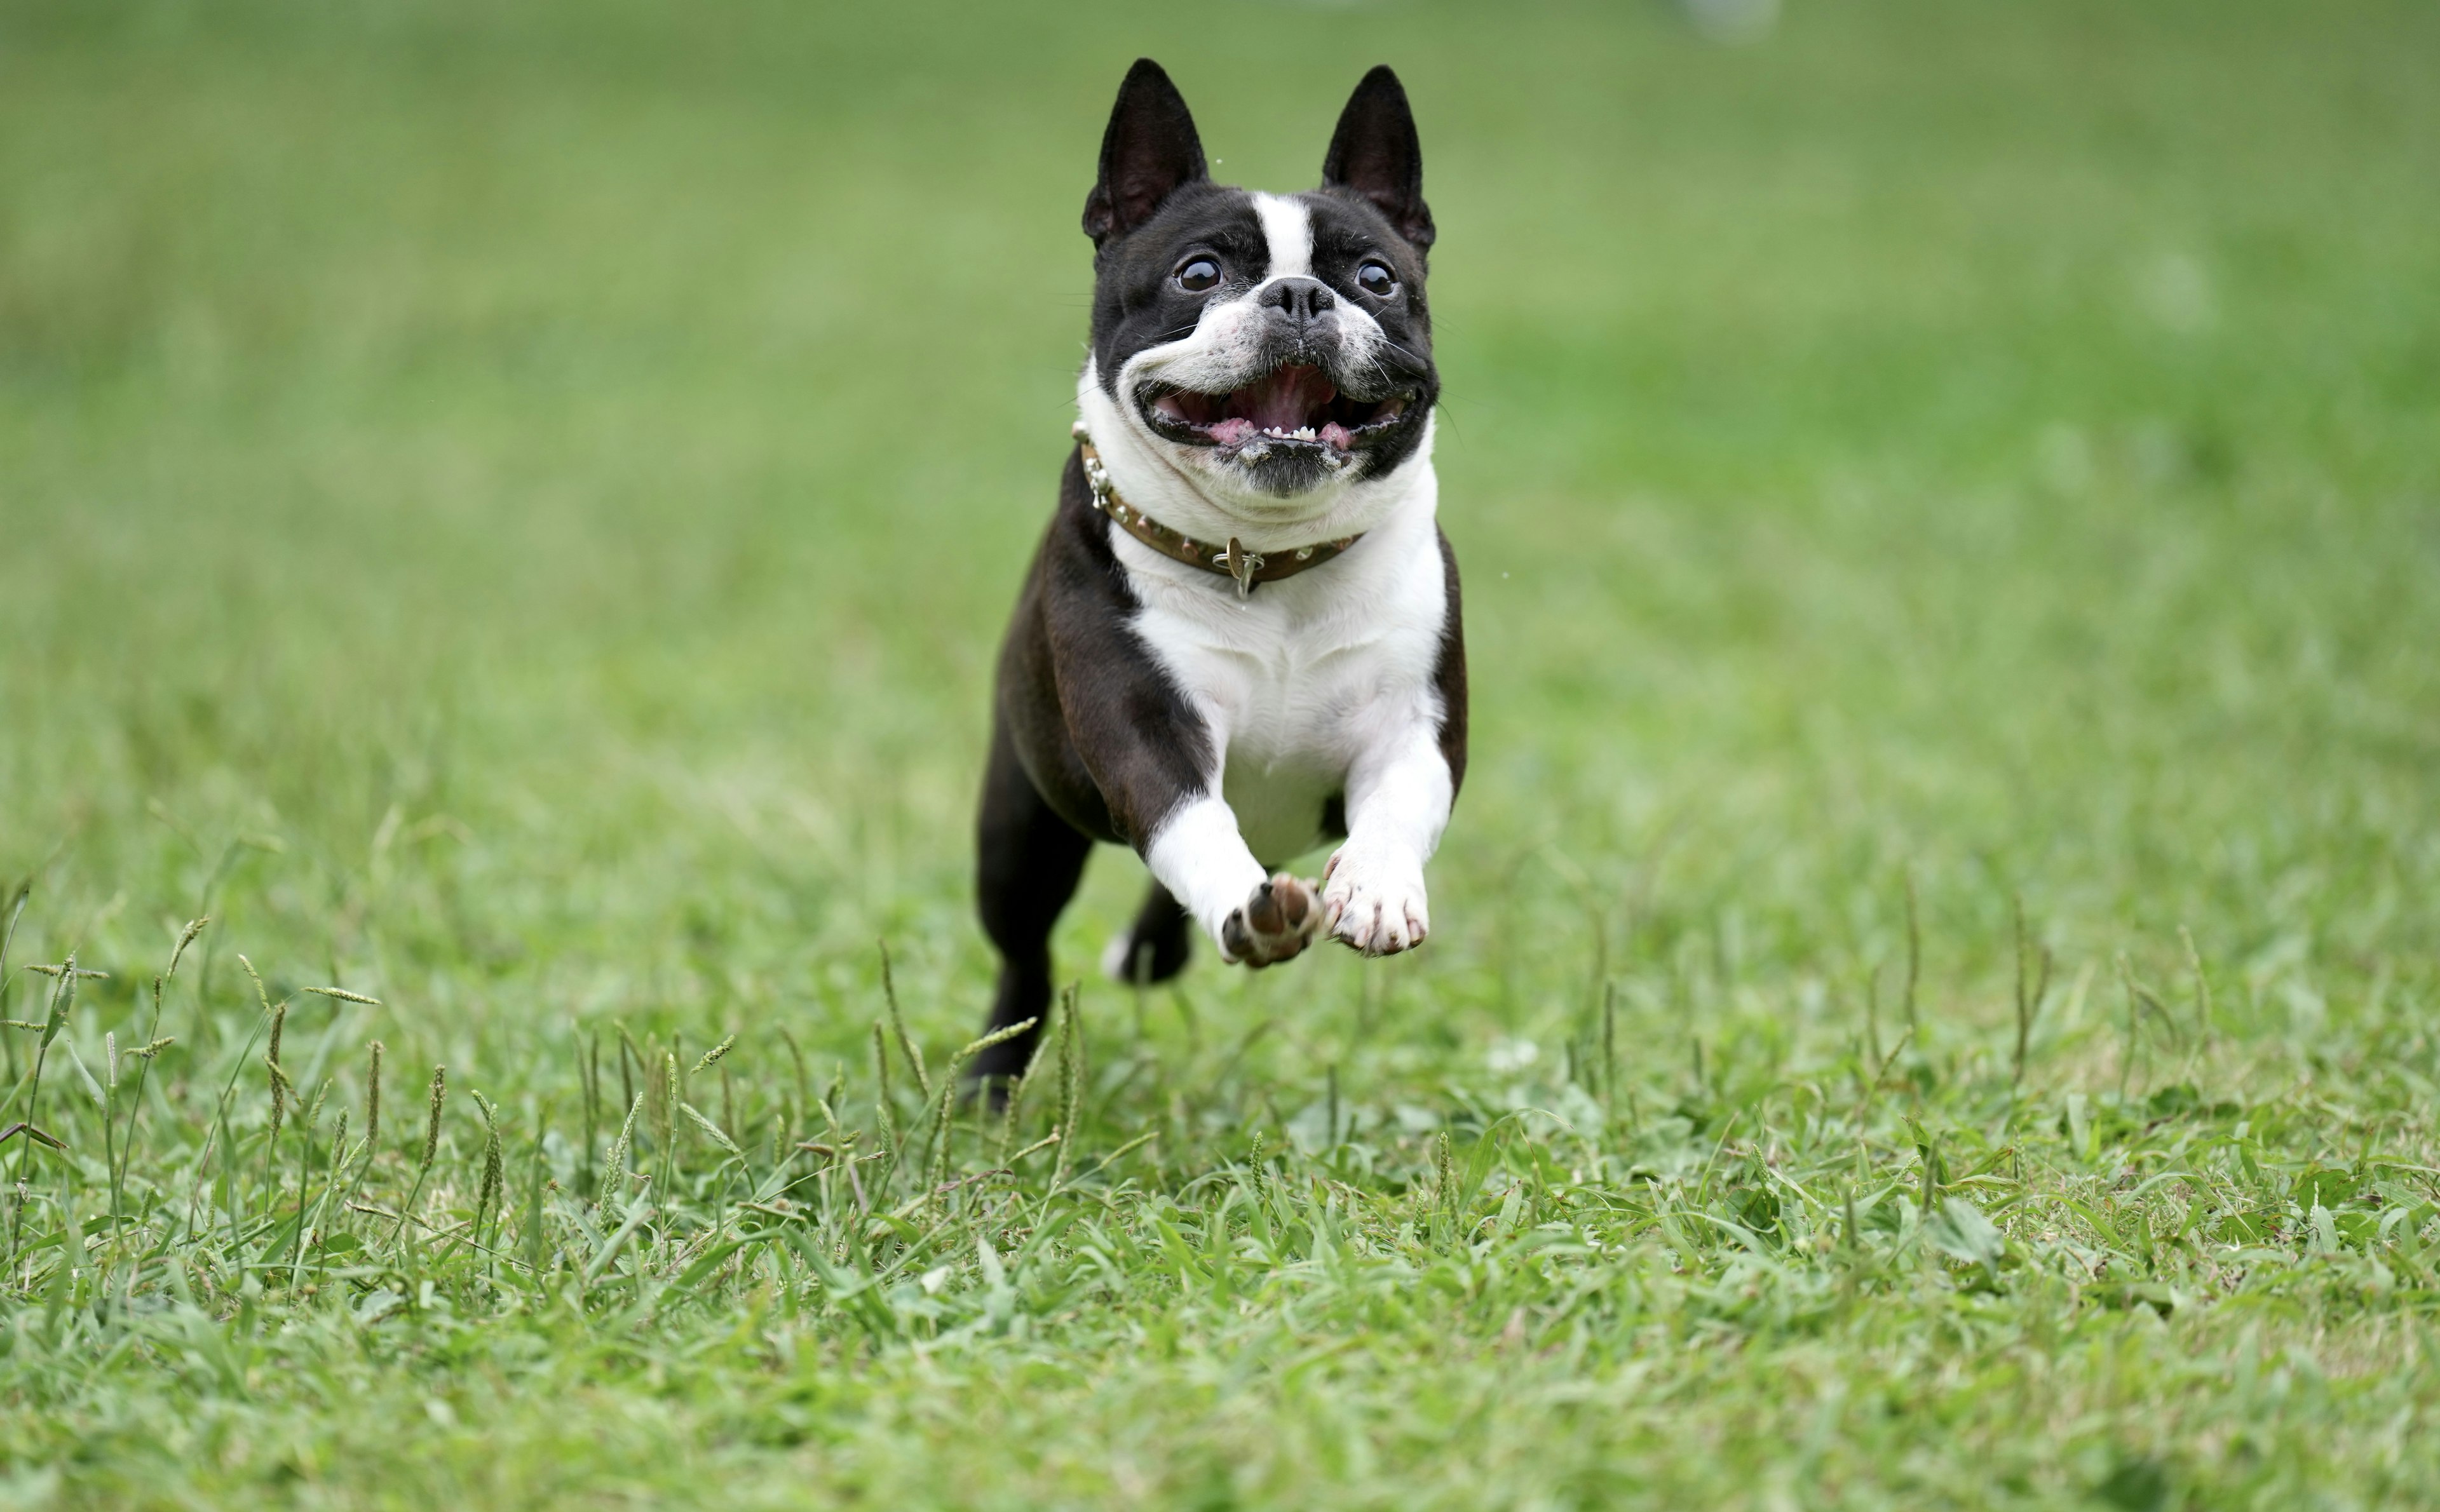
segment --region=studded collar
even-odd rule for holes
[[[1080,446],[1085,474],[1094,506],[1144,545],[1170,559],[1234,580],[1241,600],[1258,584],[1292,577],[1337,556],[1361,538],[1361,533],[1267,554],[1249,551],[1231,536],[1223,550],[1156,522],[1121,499],[1083,422],[1079,419],[1071,430]]]

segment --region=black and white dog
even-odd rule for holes
[[[1465,767],[1466,695],[1457,566],[1438,525],[1431,450],[1437,387],[1424,285],[1434,225],[1423,197],[1419,141],[1402,85],[1386,66],[1364,77],[1339,117],[1318,189],[1283,197],[1213,185],[1188,107],[1161,67],[1141,59],[1121,85],[1083,222],[1097,250],[1089,355],[1078,382],[1077,444],[1003,648],[979,826],[978,906],[1002,962],[990,1028],[1043,1019],[1052,991],[1049,938],[1095,840],[1135,846],[1156,881],[1138,917],[1104,963],[1121,980],[1161,981],[1181,970],[1198,927],[1228,962],[1260,967],[1296,956],[1321,931],[1369,955],[1420,945],[1429,926],[1423,869],[1441,837]],[[975,1069],[985,1079],[1022,1072],[1039,1029],[994,1047]],[[1319,884],[1273,868],[1338,839]]]

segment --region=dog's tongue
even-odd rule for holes
[[[1337,391],[1317,366],[1290,365],[1231,394],[1227,416],[1243,418],[1258,430],[1294,431],[1309,424],[1313,417],[1337,397]]]

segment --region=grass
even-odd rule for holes
[[[1715,46],[1660,7],[853,9],[0,3],[0,875],[26,879],[0,973],[6,1104],[0,1150],[0,1503],[15,1505],[2348,1506],[2431,1504],[2440,1478],[2440,27],[2422,6],[1795,4],[1763,43]],[[1075,220],[1108,91],[1139,50],[1173,66],[1226,176],[1301,184],[1361,63],[1395,62],[1419,102],[1437,220],[1444,519],[1466,568],[1476,761],[1434,879],[1431,947],[1386,964],[1330,955],[1138,996],[1086,976],[1016,1117],[1001,1124],[942,1097],[989,982],[964,880],[993,642],[1053,488],[1089,275]],[[1059,942],[1080,975],[1134,898],[1137,864],[1104,854]]]

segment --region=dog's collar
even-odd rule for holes
[[[1241,599],[1247,596],[1255,585],[1291,577],[1337,557],[1361,538],[1361,533],[1266,555],[1247,550],[1236,537],[1229,538],[1224,550],[1211,551],[1211,543],[1198,541],[1153,520],[1122,500],[1080,418],[1071,429],[1080,446],[1083,467],[1094,507],[1104,513],[1138,541],[1169,559],[1233,579]]]

